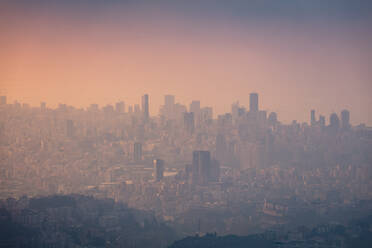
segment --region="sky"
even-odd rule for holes
[[[352,124],[366,123],[372,127],[372,2],[367,0],[280,0],[228,0],[180,1],[160,0],[147,1],[143,0],[66,0],[62,1],[50,0],[2,0],[0,4],[0,86],[0,95],[7,95],[9,102],[16,100],[37,106],[44,100],[51,108],[63,103],[83,108],[94,102],[102,106],[122,100],[129,104],[140,103],[141,95],[148,93],[150,97],[150,115],[157,115],[165,94],[176,95],[176,101],[188,105],[193,100],[200,100],[203,106],[213,106],[215,115],[231,111],[231,103],[238,101],[248,108],[250,92],[260,93],[260,109],[278,112],[278,119],[284,122],[299,121],[309,121],[311,108],[328,117],[330,113],[350,109]]]

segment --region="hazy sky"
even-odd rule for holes
[[[139,103],[141,94],[150,94],[150,113],[156,115],[165,94],[174,94],[178,102],[188,105],[191,100],[198,99],[205,106],[212,106],[217,114],[230,111],[232,102],[239,100],[241,104],[248,106],[250,92],[259,92],[261,109],[278,112],[279,119],[285,122],[293,120],[308,121],[310,109],[314,108],[320,113],[327,115],[334,111],[339,112],[345,108],[350,109],[353,124],[362,122],[372,125],[372,5],[369,0],[270,0],[242,0],[134,1],[104,0],[26,1],[0,1],[0,94],[6,94],[11,102],[17,100],[35,105],[45,100],[50,107],[62,103],[85,107],[91,103],[103,105],[123,100],[128,104]]]

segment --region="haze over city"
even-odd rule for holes
[[[248,247],[271,248],[370,248],[372,244],[372,75],[372,4],[366,0],[251,0],[205,0],[201,1],[139,0],[5,0],[0,2],[0,247],[104,248],[244,248]]]

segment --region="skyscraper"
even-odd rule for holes
[[[211,107],[205,107],[201,109],[200,110],[200,115],[199,113],[200,122],[206,123],[211,121],[213,118],[213,108]]]
[[[275,112],[271,112],[269,115],[268,119],[269,125],[274,125],[278,122],[277,119],[277,113]]]
[[[311,121],[310,122],[311,126],[314,126],[316,124],[315,111],[316,110],[311,110]]]
[[[125,111],[125,103],[122,101],[118,102],[117,102],[115,106],[115,111],[118,113],[124,113]]]
[[[250,112],[258,112],[259,109],[258,104],[258,94],[256,93],[251,93],[250,96]]]
[[[144,120],[146,123],[149,119],[149,98],[148,94],[146,94],[142,96],[142,109]]]
[[[350,112],[347,110],[342,110],[341,115],[341,127],[344,129],[348,129],[350,126]]]
[[[266,123],[267,119],[267,112],[263,110],[261,111],[259,111],[258,114],[258,120],[261,125],[264,125]]]
[[[210,169],[211,165],[210,152],[208,151],[194,151],[193,154],[192,175],[192,183],[195,184],[203,184],[201,185],[208,183],[210,175]]]
[[[46,102],[41,102],[40,104],[40,108],[41,110],[45,110],[46,108]]]
[[[191,102],[189,109],[189,111],[195,113],[193,114],[198,114],[200,111],[200,101],[197,101],[195,100]]]
[[[192,112],[185,112],[184,115],[184,127],[186,131],[190,134],[192,134],[194,130],[195,123],[194,122],[194,113]]]
[[[334,130],[338,130],[340,126],[340,121],[338,115],[336,113],[332,113],[330,116],[330,124],[329,126]]]
[[[113,118],[114,114],[114,109],[113,105],[109,105],[111,104],[107,105],[102,108],[105,118]]]
[[[325,125],[325,116],[321,115],[319,117],[319,123],[321,127],[324,127]]]
[[[160,112],[166,119],[172,119],[174,118],[175,106],[175,96],[171,95],[165,95],[164,98],[164,107],[163,105],[161,109]]]
[[[128,107],[128,113],[131,114],[134,112],[133,107],[134,106],[130,105]]]
[[[238,119],[239,115],[239,107],[240,109],[239,101],[238,101],[234,103],[233,103],[231,107],[231,112],[233,120],[236,121]]]
[[[160,159],[156,159],[153,161],[154,167],[154,177],[155,181],[161,181],[163,179],[164,175],[164,160]]]
[[[95,112],[99,111],[99,105],[97,104],[91,104],[88,109],[90,111]]]
[[[193,101],[192,101],[189,107],[189,111],[194,114],[194,119],[196,127],[197,126],[199,126],[200,122],[201,114],[200,101],[195,100]]]
[[[140,106],[139,104],[135,104],[134,107],[134,112],[136,115],[140,115],[141,111]]]
[[[164,98],[164,104],[166,107],[170,107],[174,105],[175,103],[175,96],[173,95],[165,95]]]
[[[7,103],[7,97],[5,96],[0,96],[0,105],[6,105]]]

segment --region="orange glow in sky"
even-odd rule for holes
[[[372,101],[371,65],[372,37],[363,27],[350,25],[343,26],[333,25],[328,26],[290,23],[260,22],[244,24],[233,20],[194,20],[160,11],[122,11],[108,8],[93,17],[74,13],[67,15],[62,11],[36,10],[30,12],[10,6],[2,15],[7,22],[0,25],[3,34],[0,38],[0,93],[7,95],[10,102],[16,100],[38,106],[42,100],[54,108],[59,102],[86,108],[91,102],[103,105],[123,100],[128,104],[138,103],[142,94],[150,94],[150,115],[156,115],[165,94],[175,94],[178,102],[188,105],[193,100],[201,100],[202,105],[214,107],[216,113],[228,112],[232,102],[239,100],[241,104],[248,106],[250,92],[254,91],[260,93],[260,107],[266,110],[278,112],[280,120],[288,122],[294,119],[308,121],[310,108],[327,115],[333,111],[340,112],[343,108],[350,109],[353,123],[363,122],[372,125],[371,109]]]

